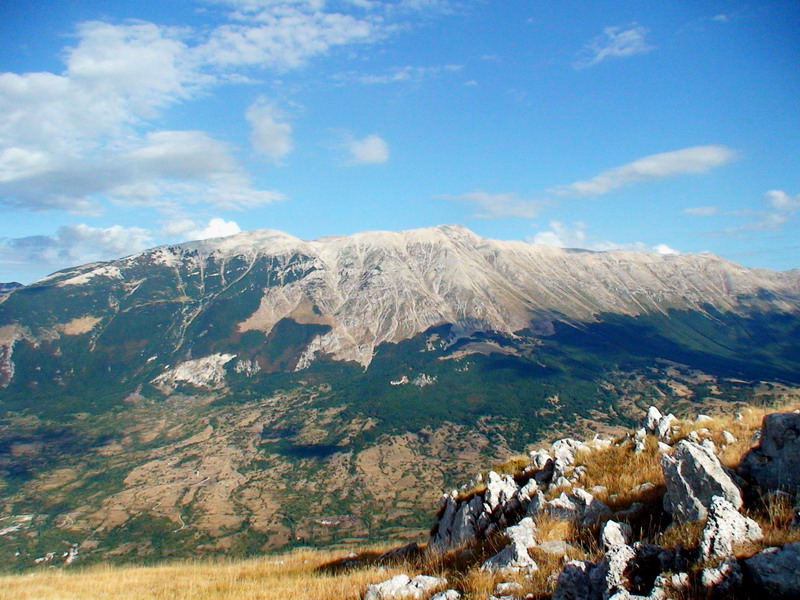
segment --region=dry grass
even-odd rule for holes
[[[653,484],[657,488],[664,485],[664,480],[658,457],[658,447],[654,436],[648,436],[644,452],[634,454],[632,442],[618,446],[614,445],[607,448],[579,454],[576,462],[585,466],[587,470],[581,482],[585,490],[595,486],[604,486],[608,491],[597,494],[597,498],[606,503],[614,510],[626,509],[635,501],[642,501],[644,493],[636,487],[644,484]]]
[[[336,557],[332,552],[310,551],[298,551],[285,555],[240,561],[219,561],[185,562],[149,567],[117,567],[99,566],[76,571],[49,569],[16,576],[5,576],[0,579],[0,599],[29,600],[138,600],[142,598],[172,600],[283,600],[287,598],[315,600],[355,600],[360,598],[367,584],[382,580],[403,571],[400,567],[387,568],[375,566],[345,571],[336,574],[320,572],[318,567]]]

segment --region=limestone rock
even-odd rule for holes
[[[537,491],[531,498],[530,502],[527,507],[526,516],[536,517],[544,508],[547,503],[543,494],[542,491]]]
[[[536,527],[531,517],[524,517],[517,525],[509,527],[505,530],[505,534],[511,543],[516,543],[521,545],[526,548],[534,547],[537,543],[536,536]]]
[[[631,542],[632,532],[630,525],[612,520],[608,520],[604,525],[600,534],[601,543],[604,548],[609,549],[618,545],[626,545]]]
[[[569,550],[575,548],[563,540],[549,540],[539,543],[536,547],[537,550],[551,555],[562,556],[566,556]]]
[[[569,438],[565,438],[554,442],[551,448],[552,455],[556,461],[560,460],[567,465],[572,465],[575,461],[575,454],[580,450],[589,450],[589,448],[581,441]]]
[[[752,449],[745,455],[739,468],[743,475],[755,481],[758,486],[766,490],[775,490],[782,489],[794,493],[800,486],[800,413],[774,413],[765,416],[762,422],[760,445]]]
[[[743,561],[743,575],[745,588],[751,595],[766,598],[781,600],[795,599],[800,598],[800,557],[800,542],[787,544],[781,548],[774,547],[766,549]]]
[[[520,543],[513,542],[493,556],[486,560],[481,567],[482,571],[497,572],[506,575],[535,571],[538,570],[538,566],[528,553],[526,547]]]
[[[478,521],[484,510],[483,498],[479,494],[459,503],[454,493],[444,500],[445,508],[437,524],[436,529],[429,542],[429,548],[433,551],[444,551],[471,543],[477,538],[480,532]]]
[[[716,567],[702,569],[700,582],[703,587],[714,595],[727,596],[734,594],[741,589],[743,577],[741,568],[735,557],[729,556]]]
[[[430,600],[458,600],[461,598],[461,594],[457,590],[451,589],[435,594]]]
[[[566,564],[559,575],[554,593],[551,600],[588,600],[592,598],[592,587],[590,575],[595,565],[591,562],[587,561],[573,560]]]
[[[677,522],[688,522],[705,518],[713,496],[720,496],[726,499],[738,510],[742,505],[742,498],[740,490],[723,468],[716,456],[701,446],[692,442],[681,440],[672,455],[662,454],[660,460],[667,488],[664,500],[664,508]]]
[[[650,406],[648,410],[645,422],[645,429],[647,433],[655,434],[659,422],[662,418],[662,413],[654,406]]]
[[[677,420],[674,415],[670,413],[670,414],[663,416],[659,421],[655,433],[659,440],[669,443],[672,439],[672,426]]]
[[[708,511],[708,519],[701,536],[700,548],[703,559],[726,557],[733,554],[734,545],[740,543],[759,540],[763,538],[763,534],[759,525],[753,520],[739,513],[730,502],[719,496],[714,496]]]
[[[523,587],[520,583],[516,582],[500,582],[495,586],[494,594],[499,595],[511,595],[516,594],[522,591]]]
[[[499,507],[507,503],[510,499],[516,495],[518,491],[518,487],[511,475],[500,475],[493,471],[490,471],[487,477],[487,488],[484,494],[484,501],[485,508],[488,512],[492,512]]]
[[[623,590],[627,591],[627,580],[626,572],[636,557],[636,553],[632,547],[625,545],[612,547],[591,572],[590,579],[595,596],[599,591],[602,598],[609,598],[619,591]]]
[[[368,585],[364,596],[364,600],[387,600],[395,598],[408,597],[405,591],[411,580],[409,576],[405,574],[400,574],[380,583]]]
[[[645,449],[645,444],[647,432],[643,427],[635,431],[633,438],[634,446],[634,453],[642,453]]]
[[[552,518],[566,520],[575,522],[582,526],[590,526],[610,517],[612,513],[609,507],[581,488],[575,488],[570,493],[564,492],[558,497],[546,503],[542,510]]]

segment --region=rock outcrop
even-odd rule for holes
[[[708,519],[701,535],[700,550],[702,559],[722,558],[732,555],[735,545],[747,542],[754,542],[763,538],[763,534],[759,525],[754,520],[742,515],[728,500],[715,495],[708,510]]]
[[[765,416],[762,423],[760,444],[745,455],[739,467],[739,472],[764,490],[768,491],[783,490],[796,494],[800,488],[800,413],[774,413]]]
[[[743,504],[741,492],[732,479],[725,471],[716,456],[708,449],[698,444],[683,439],[677,445],[672,455],[662,454],[660,459],[667,489],[664,501],[664,509],[670,513],[675,521],[682,522],[696,521],[705,518],[713,497],[718,496],[725,498],[738,510]]]
[[[781,548],[768,548],[748,558],[735,558],[743,543],[755,543],[764,538],[759,523],[739,512],[744,500],[735,480],[743,481],[720,464],[709,429],[699,428],[673,448],[666,443],[683,427],[670,415],[664,416],[652,406],[642,429],[615,442],[644,452],[648,436],[656,436],[664,447],[659,458],[667,485],[662,505],[675,523],[705,520],[698,547],[686,548],[678,544],[673,548],[632,541],[634,529],[625,520],[636,523],[649,508],[640,502],[616,513],[579,484],[585,468],[577,464],[576,453],[590,451],[590,445],[570,439],[558,440],[549,450],[541,449],[530,453],[530,464],[514,477],[489,472],[484,489],[460,496],[455,491],[443,498],[438,522],[431,536],[428,552],[440,552],[483,541],[502,532],[507,545],[482,563],[481,570],[504,575],[528,576],[539,568],[532,555],[553,554],[563,557],[564,565],[558,576],[552,600],[663,600],[684,594],[713,598],[756,597],[784,599],[800,597],[800,543],[790,543]],[[755,480],[779,490],[794,480],[781,471],[796,458],[794,425],[800,416],[794,413],[765,418],[761,445],[749,452],[743,464],[764,467],[765,476],[751,466],[748,472]],[[596,561],[568,560],[568,554],[576,550],[564,539],[540,541],[535,519],[541,518],[566,522],[590,535],[598,535],[602,556]],[[524,588],[514,581],[498,583],[488,600],[519,600]],[[634,487],[634,493],[657,493],[658,487],[649,481]],[[407,590],[413,580],[392,579],[391,589]],[[590,489],[600,495],[609,494],[605,486],[595,486]],[[734,436],[725,430],[723,445],[735,442]],[[435,600],[451,600],[444,592],[435,596]],[[570,485],[565,491],[559,487],[565,479]],[[710,416],[697,420],[711,423]],[[390,596],[374,596],[373,600]]]
[[[368,585],[363,600],[393,600],[408,599],[419,600],[427,597],[436,589],[447,585],[447,579],[422,575],[417,575],[413,579],[405,574],[399,574],[381,583]]]
[[[778,600],[800,599],[800,542],[787,544],[781,548],[774,547],[768,548],[743,561],[744,586],[746,591],[753,596]]]

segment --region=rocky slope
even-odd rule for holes
[[[472,483],[443,496],[436,522],[426,547],[409,546],[385,553],[378,559],[388,563],[403,555],[408,566],[443,576],[401,574],[367,587],[363,600],[390,600],[407,597],[453,600],[463,597],[486,600],[541,598],[559,600],[664,600],[668,598],[796,598],[800,596],[800,476],[795,467],[800,451],[800,411],[767,414],[757,434],[759,442],[730,466],[724,465],[745,446],[726,427],[751,436],[740,414],[736,421],[700,416],[695,422],[681,422],[651,406],[641,430],[613,440],[599,438],[586,442],[565,438],[532,453],[517,472],[501,475],[491,470],[481,487]],[[623,498],[618,486],[586,485],[597,479],[643,481]],[[473,581],[481,576],[494,594],[482,593]],[[642,463],[650,473],[635,473],[635,463]],[[351,567],[370,560],[353,555]],[[607,460],[628,454],[628,463]],[[553,554],[564,559],[557,562],[547,558]],[[459,589],[447,588],[452,580]],[[601,464],[608,472],[597,472]]]
[[[272,230],[149,250],[123,259],[65,270],[0,298],[0,498],[6,514],[26,519],[5,549],[11,563],[22,565],[63,541],[81,544],[83,556],[161,558],[199,551],[247,554],[291,544],[411,537],[427,526],[427,510],[437,490],[454,481],[464,463],[485,464],[550,435],[616,430],[637,420],[641,408],[654,399],[676,411],[789,397],[800,383],[800,275],[747,269],[710,255],[664,256],[625,252],[596,253],[485,239],[459,226],[400,232],[376,232],[306,241]]]

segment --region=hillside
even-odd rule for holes
[[[787,598],[797,590],[796,570],[787,572],[788,563],[773,560],[760,572],[762,558],[795,546],[800,552],[800,514],[788,495],[759,489],[758,478],[737,479],[744,488],[744,502],[738,517],[757,534],[745,542],[746,530],[720,529],[713,511],[696,521],[676,522],[664,500],[675,488],[668,476],[666,455],[677,458],[682,445],[692,440],[715,456],[727,472],[747,476],[744,457],[767,449],[751,439],[775,439],[775,409],[798,425],[798,403],[747,410],[737,417],[700,415],[689,420],[677,420],[668,415],[655,421],[650,410],[642,431],[629,431],[613,439],[599,438],[583,441],[563,439],[499,465],[444,497],[461,505],[474,504],[476,499],[495,506],[488,518],[507,518],[506,524],[443,550],[437,541],[448,518],[446,504],[428,517],[435,525],[429,543],[398,548],[386,545],[335,551],[303,550],[242,561],[183,561],[151,567],[93,567],[86,569],[44,569],[24,575],[0,577],[0,598],[45,600],[73,596],[121,600],[132,597],[206,599],[238,598],[331,600],[373,598],[380,581],[405,581],[420,574],[431,578],[431,589],[416,596],[426,600],[447,587],[449,597],[468,600],[549,598],[593,599],[588,585],[584,593],[569,585],[570,567],[604,565],[616,575],[603,581],[618,586],[615,598]],[[507,545],[514,522],[517,533],[524,526],[529,529],[528,548],[522,550],[528,562],[508,570],[486,568],[492,556]],[[545,453],[555,457],[570,482],[547,485],[541,474]],[[592,505],[563,503],[592,489]],[[661,575],[659,564],[667,556],[680,567]],[[796,460],[796,448],[784,455],[784,459]],[[772,430],[762,417],[771,413]],[[726,534],[735,540],[724,550]],[[401,598],[386,591],[382,599]],[[635,589],[642,595],[632,595],[624,590]],[[595,502],[605,508],[588,510]],[[63,556],[51,560],[63,565]]]
[[[308,241],[270,230],[149,250],[123,259],[66,270],[0,297],[0,493],[4,514],[20,523],[0,549],[6,565],[23,569],[45,553],[78,543],[83,560],[151,560],[200,554],[249,555],[294,545],[415,539],[429,526],[429,509],[441,491],[457,482],[465,464],[487,465],[542,439],[597,431],[611,434],[634,424],[652,401],[682,415],[795,398],[800,381],[800,273],[750,270],[711,255],[666,256],[618,251],[598,253],[486,239],[456,225],[401,232],[374,232]]]

